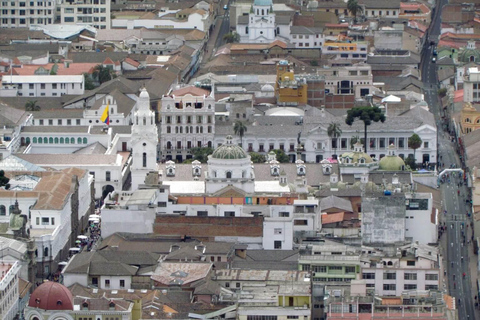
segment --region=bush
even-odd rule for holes
[[[442,88],[438,90],[438,94],[441,98],[445,97],[447,93],[447,89],[446,88]]]

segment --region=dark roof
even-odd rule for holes
[[[322,211],[333,208],[337,208],[344,211],[349,212],[353,212],[352,204],[349,200],[345,199],[332,195],[329,196],[324,198],[320,201],[320,210]]]
[[[45,43],[14,43],[7,46],[0,46],[0,53],[11,58],[22,56],[29,56],[34,58],[47,55],[47,53],[54,54],[58,54],[59,49],[59,45],[56,43],[51,43],[49,42]]]
[[[298,270],[298,262],[299,250],[247,250],[245,259],[236,256],[232,263],[232,269],[237,269],[270,270]]]
[[[116,113],[123,113],[126,118],[132,111],[132,110],[136,103],[136,101],[127,96],[126,95],[115,88],[114,90],[107,94],[111,95],[116,103],[117,107]],[[92,105],[92,110],[99,110],[100,108],[104,103],[103,99],[99,99]]]
[[[42,32],[44,31],[38,31],[30,30],[27,28],[14,28],[10,29],[6,28],[1,30],[3,31],[0,34],[0,44],[9,44],[11,40],[19,40],[40,39],[48,39],[49,37]],[[0,50],[1,52],[1,48],[0,46]]]
[[[423,87],[423,82],[412,76],[404,77],[381,76],[374,76],[374,82],[382,82],[386,84],[389,91],[402,91],[406,89],[410,86],[412,85],[418,88],[418,89],[422,89]]]
[[[15,127],[18,125],[28,117],[28,113],[23,110],[17,109],[13,107],[6,103],[0,101],[0,127],[8,127],[10,128]]]
[[[122,61],[129,56],[128,52],[70,52],[67,57],[75,63],[95,63],[102,64],[105,60],[105,59],[109,58],[114,61]]]
[[[75,255],[63,271],[63,273],[86,273],[90,275],[135,275],[139,267],[142,267],[156,265],[160,255],[154,253],[138,251],[127,251],[101,250],[103,251],[83,252]]]

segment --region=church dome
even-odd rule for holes
[[[395,146],[391,145],[389,147],[389,154],[381,159],[380,158],[379,164],[379,168],[380,170],[393,171],[400,171],[404,168],[405,164],[404,160],[398,156],[394,153]]]
[[[354,150],[353,152],[349,152],[343,153],[340,157],[342,161],[342,163],[371,163],[373,162],[372,158],[368,154],[363,151],[363,145],[359,142],[357,142],[354,146]]]
[[[272,0],[254,0],[254,4],[252,5],[257,6],[269,6],[273,5],[273,4]]]
[[[477,49],[474,41],[469,41],[465,49],[459,52],[458,57],[458,61],[465,63],[472,62],[476,62],[480,61],[480,53]]]
[[[272,92],[274,91],[274,87],[273,86],[269,84],[266,84],[262,86],[261,91],[266,92]]]
[[[68,288],[61,284],[53,281],[49,281],[42,284],[36,288],[30,297],[28,304],[29,307],[42,309],[45,310],[73,310],[73,297],[71,293]]]
[[[212,154],[211,157],[217,159],[243,159],[248,157],[248,155],[243,148],[233,143],[233,139],[231,135],[226,136],[226,142],[215,150]]]

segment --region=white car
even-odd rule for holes
[[[434,63],[436,63],[436,57],[432,57],[432,60],[430,60]]]

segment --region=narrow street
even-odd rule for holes
[[[476,270],[476,258],[470,259],[469,255],[473,255],[472,228],[467,212],[466,200],[468,196],[467,184],[459,185],[463,180],[463,176],[457,173],[455,178],[452,173],[444,184],[440,185],[443,195],[443,203],[445,211],[440,219],[440,223],[445,223],[446,231],[441,237],[440,244],[443,254],[443,259],[445,274],[445,283],[448,294],[455,298],[456,307],[459,319],[480,319],[480,314],[474,307],[475,303],[474,296],[477,273],[470,270]],[[444,131],[441,106],[437,92],[438,88],[436,63],[432,60],[440,34],[441,18],[441,12],[444,5],[448,3],[448,0],[439,0],[437,4],[423,49],[421,68],[424,89],[425,99],[437,121],[438,155],[438,160],[443,166],[439,171],[452,166],[461,169],[461,162],[458,156],[457,149],[448,132]]]

